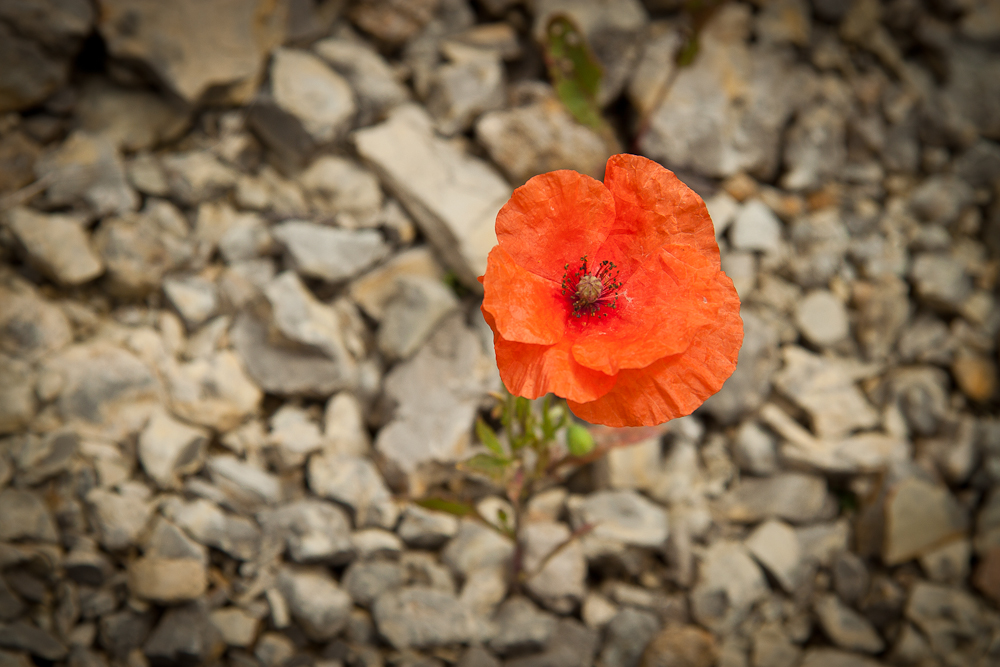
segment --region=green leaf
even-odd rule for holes
[[[459,468],[467,471],[484,475],[496,481],[502,480],[505,474],[511,460],[487,454],[478,454],[457,464]]]
[[[506,457],[506,453],[495,432],[481,417],[476,423],[476,433],[481,442],[491,451],[499,457]]]
[[[547,26],[544,46],[549,75],[559,99],[578,122],[599,130],[604,123],[596,97],[602,76],[602,70],[588,47],[580,30],[567,15],[557,14],[551,18]]]
[[[417,505],[430,510],[448,513],[459,517],[464,516],[473,515],[477,512],[474,507],[465,503],[447,500],[442,498],[426,498],[415,501]]]

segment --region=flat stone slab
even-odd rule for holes
[[[487,254],[496,244],[494,227],[497,213],[513,191],[495,170],[484,162],[463,152],[453,144],[435,136],[430,119],[420,107],[404,105],[394,110],[385,123],[355,133],[355,143],[361,156],[373,166],[387,189],[403,204],[450,267],[466,285],[478,291],[482,289],[476,278],[485,273]]]

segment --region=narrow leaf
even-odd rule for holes
[[[508,459],[486,454],[478,454],[459,463],[458,466],[460,469],[484,475],[498,482],[502,479],[510,462]]]
[[[500,457],[506,457],[506,453],[496,434],[493,429],[480,418],[476,423],[476,433],[482,443],[493,453]]]
[[[464,516],[474,515],[476,511],[474,507],[468,504],[460,502],[447,500],[442,498],[426,498],[415,501],[417,505],[430,510],[448,513],[459,517]]]
[[[599,130],[604,123],[596,98],[603,71],[588,47],[580,30],[568,16],[557,14],[551,18],[547,26],[544,46],[549,75],[559,99],[578,122]]]

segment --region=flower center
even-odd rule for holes
[[[568,298],[572,306],[573,314],[578,318],[584,315],[606,317],[608,312],[600,312],[602,307],[615,310],[618,298],[618,291],[623,284],[617,280],[618,272],[615,264],[607,260],[600,262],[595,268],[589,268],[586,255],[580,258],[580,266],[574,271],[570,271],[570,264],[566,264],[561,286],[562,294]]]

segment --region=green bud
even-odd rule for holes
[[[593,438],[589,430],[577,424],[570,424],[567,428],[567,443],[570,453],[574,456],[583,456],[591,452],[595,445]]]

